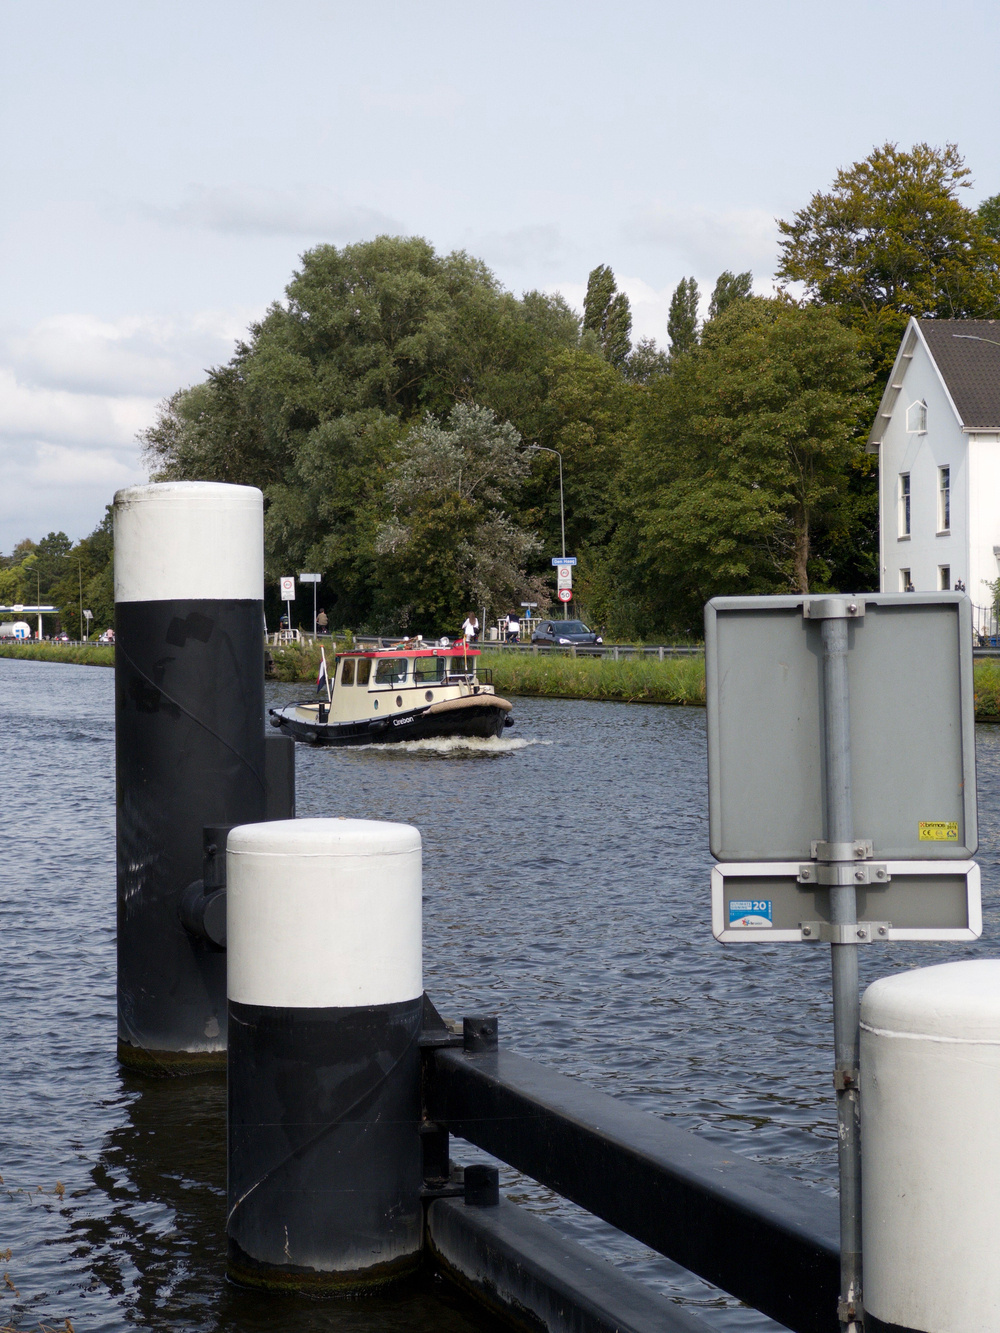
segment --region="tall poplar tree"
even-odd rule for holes
[[[631,330],[632,320],[629,300],[625,292],[619,292],[611,266],[601,265],[592,270],[589,276],[585,299],[583,329],[596,335],[606,360],[621,371],[624,367],[631,351]]]
[[[738,274],[725,270],[718,278],[710,300],[708,316],[710,320],[716,318],[735,300],[748,298],[752,292],[752,271],[745,271]]]
[[[671,358],[694,349],[698,340],[698,315],[699,291],[697,283],[694,277],[682,279],[673,293],[668,316],[668,333],[670,341],[669,351]]]

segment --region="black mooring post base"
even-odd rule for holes
[[[552,1227],[506,1200],[488,1206],[472,1206],[461,1199],[437,1199],[429,1205],[427,1217],[427,1246],[429,1257],[456,1285],[516,1327],[555,1333],[712,1333],[712,1326],[700,1317],[642,1285],[578,1245],[560,1236]]]

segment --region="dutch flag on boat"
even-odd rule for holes
[[[317,694],[325,692],[329,695],[329,684],[324,646],[321,645],[321,663],[318,675],[316,689]]]

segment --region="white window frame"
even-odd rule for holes
[[[951,568],[950,564],[945,564],[938,567],[938,579],[940,591],[951,591]]]
[[[949,464],[938,467],[938,491],[937,495],[938,515],[938,524],[937,531],[940,536],[951,532],[951,469]]]
[[[907,472],[901,472],[898,477],[897,492],[897,527],[899,539],[909,539],[911,532],[912,498],[911,473]]]
[[[912,586],[911,570],[908,568],[901,568],[899,574],[899,589],[902,593],[908,590],[908,586]]]
[[[906,413],[906,429],[908,434],[915,434],[922,435],[927,433],[927,405],[925,400],[917,400],[908,407]]]

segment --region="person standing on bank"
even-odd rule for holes
[[[462,626],[462,636],[469,642],[476,642],[479,632],[479,624],[478,619],[474,614],[470,614],[466,618]]]
[[[507,615],[506,629],[507,628],[506,638],[509,643],[519,643],[520,623],[516,614],[512,612]]]
[[[318,614],[316,619],[316,623],[319,633],[324,634],[326,633],[328,625],[328,616],[322,608]]]

